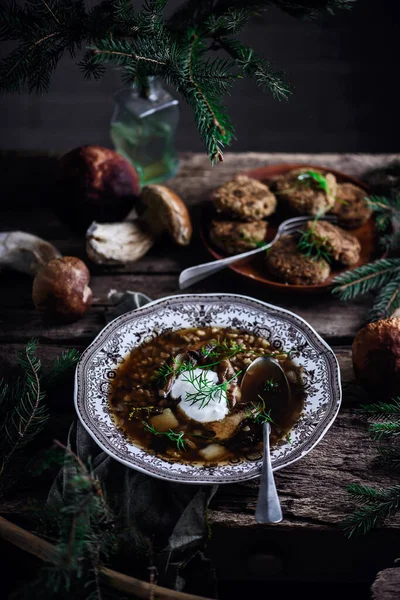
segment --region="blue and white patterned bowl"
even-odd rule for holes
[[[77,366],[75,378],[75,406],[82,424],[100,447],[111,456],[127,466],[159,478],[179,482],[203,484],[230,483],[251,479],[260,475],[262,463],[261,456],[252,454],[245,460],[213,467],[180,463],[158,457],[134,445],[116,426],[109,412],[108,395],[117,370],[134,347],[161,333],[179,328],[213,326],[243,328],[269,340],[274,348],[292,351],[295,364],[302,367],[306,393],[304,411],[291,433],[291,442],[284,441],[272,449],[271,455],[273,470],[280,469],[302,458],[320,441],[334,421],[341,403],[340,371],[337,360],[332,350],[306,321],[289,311],[246,296],[229,294],[204,294],[200,295],[178,295],[154,301],[142,307],[119,317],[107,325],[84,352]]]

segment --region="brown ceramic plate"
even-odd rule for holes
[[[282,283],[275,280],[268,274],[263,253],[227,267],[245,277],[249,278],[277,291],[283,291],[301,293],[315,293],[325,291],[331,287],[333,279],[340,274],[349,269],[349,267],[342,267],[334,266],[328,279],[323,284],[309,285],[295,285]],[[341,172],[321,166],[298,164],[280,164],[262,167],[242,173],[268,184],[269,180],[278,175],[282,175],[297,168],[321,169],[334,174],[339,183],[351,182],[370,193],[369,188],[362,182]],[[351,269],[360,266],[380,256],[375,221],[372,216],[362,227],[350,231],[359,239],[361,246],[360,259]],[[213,247],[208,236],[208,224],[210,220],[210,215],[205,214],[203,220],[200,232],[203,243],[214,258],[219,259],[225,257],[221,252]],[[268,220],[269,225],[267,238],[268,242],[274,237],[278,226],[281,221],[276,214]],[[209,213],[206,209],[205,213]]]

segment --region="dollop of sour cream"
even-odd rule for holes
[[[196,384],[196,378],[201,378],[201,382],[213,385],[218,384],[218,376],[216,372],[197,368],[190,371],[182,371],[175,380],[170,393],[172,398],[177,399],[181,399],[178,406],[188,417],[198,422],[210,422],[222,420],[228,414],[229,410],[226,391],[222,389],[217,389],[208,402],[202,408],[200,401],[193,403],[193,399],[187,397],[188,394],[197,393],[199,388]]]

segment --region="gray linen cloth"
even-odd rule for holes
[[[156,567],[158,584],[181,590],[185,585],[185,580],[181,574],[184,567],[194,558],[198,594],[201,588],[209,594],[215,592],[212,569],[202,553],[207,537],[207,508],[218,486],[199,486],[163,481],[126,467],[101,450],[77,419],[71,426],[68,437],[68,445],[85,462],[90,458],[95,473],[115,514],[117,526],[126,533],[125,564],[123,554],[119,559],[120,568],[126,572],[140,577],[140,568],[144,572],[151,567]],[[137,291],[121,293],[111,290],[109,296],[114,306],[107,312],[106,318],[108,322],[122,314],[146,304],[151,299]],[[63,506],[66,480],[73,475],[73,467],[63,467],[52,485],[47,502],[53,510]]]

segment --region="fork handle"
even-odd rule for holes
[[[212,261],[191,267],[184,270],[180,273],[179,280],[179,285],[180,289],[184,289],[192,285],[221,270],[229,265],[266,250],[272,245],[272,242],[265,245],[243,253],[229,257]]]

